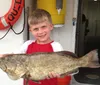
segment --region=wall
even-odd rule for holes
[[[6,37],[1,40],[0,41],[0,54],[6,53],[10,53],[20,48],[20,47],[24,42],[25,41],[27,40],[27,29],[26,26],[24,32],[19,35],[14,34],[14,33],[11,29],[9,32]],[[14,81],[8,78],[9,77],[5,74],[7,73],[4,73],[0,68],[0,85],[22,85],[23,81],[22,79],[16,80]],[[9,10],[11,3],[12,0],[0,0],[0,18],[2,16]],[[23,28],[24,18],[23,19],[24,15],[24,14],[23,12],[19,19],[14,26],[15,27],[13,27],[16,32],[20,32]],[[32,1],[30,0],[26,0],[25,3],[26,7],[25,7],[27,11],[27,9],[28,6],[31,7]],[[0,38],[6,33],[8,29],[4,29],[6,30],[0,30]]]
[[[73,51],[74,53],[75,49],[75,36],[76,26],[74,26],[72,25],[72,21],[73,17],[78,18],[76,17],[77,15],[77,4],[78,0],[67,0],[66,5],[67,3],[66,8],[67,8],[66,10],[65,23],[63,27],[55,28],[54,29],[52,32],[51,37],[56,41],[60,42],[65,50]],[[11,29],[10,31],[4,39],[0,40],[0,54],[5,53],[9,53],[15,51],[15,50],[20,48],[20,47],[24,42],[25,41],[27,40],[27,30],[26,27],[23,33],[19,35],[15,35],[12,31]],[[10,79],[8,77],[1,69],[0,71],[0,85],[22,85],[22,79],[21,79],[17,81],[13,81]],[[16,24],[14,25],[14,29],[16,32],[20,32],[22,29],[24,20],[23,19],[23,12],[20,18]],[[27,6],[32,7],[33,0],[26,0],[26,9],[27,7]],[[2,37],[7,31],[8,30],[3,30],[1,31],[0,29],[0,37]],[[3,7],[1,8],[6,8],[7,4],[8,3],[5,3],[5,7]],[[29,39],[32,39],[32,37],[30,36],[31,38]],[[1,2],[3,1],[4,0],[0,1]],[[0,4],[1,5],[2,3],[0,3]],[[8,0],[10,1],[12,0]]]

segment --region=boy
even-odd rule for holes
[[[29,26],[29,30],[32,34],[34,36],[35,40],[29,40],[24,43],[20,50],[20,53],[25,53],[29,54],[37,52],[51,52],[62,51],[63,49],[61,45],[57,42],[53,41],[50,37],[50,34],[53,28],[53,26],[51,16],[48,12],[42,9],[37,9],[32,13],[33,14],[29,16],[28,22]],[[71,76],[67,76],[64,78],[60,78],[56,77],[59,75],[52,73],[50,73],[48,77],[50,78],[48,79],[43,80],[39,81],[41,82],[40,84],[43,85],[60,85],[61,82],[61,85],[69,85],[71,78]],[[33,81],[31,80],[29,80],[28,83],[28,85],[39,85],[39,84]],[[26,82],[24,79],[24,85],[25,85],[25,81]],[[66,82],[66,84],[64,84],[62,83]],[[63,80],[64,82],[62,82]]]

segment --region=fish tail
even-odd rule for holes
[[[99,68],[100,67],[98,54],[98,50],[96,49],[91,51],[87,54],[85,55],[88,56],[89,60],[88,58],[89,62],[88,60],[89,64],[88,67],[93,68]]]

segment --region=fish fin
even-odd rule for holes
[[[61,55],[68,55],[74,58],[78,58],[78,57],[75,53],[68,51],[60,51],[62,52],[57,52]]]
[[[88,67],[91,68],[100,68],[100,65],[98,61],[91,61],[93,62],[89,63]]]
[[[31,80],[34,82],[38,84],[41,84],[41,82],[37,80]],[[32,79],[24,78],[26,80],[25,85],[28,85],[28,81]]]
[[[74,71],[74,72],[70,74],[72,76],[79,73],[79,70],[77,69],[75,70]]]
[[[34,82],[38,84],[41,84],[41,82],[36,80],[31,80]]]
[[[25,85],[29,85],[28,84],[29,79],[25,79],[26,81],[25,80]]]
[[[63,78],[68,74],[66,73],[62,74],[61,73],[60,77]]]
[[[79,70],[77,69],[73,70],[75,71],[68,72],[60,75],[60,77],[65,77],[63,76],[68,75],[72,76],[79,73]]]
[[[72,76],[79,73],[79,69],[74,69],[74,70],[67,73],[67,74]]]
[[[95,50],[90,51],[88,54],[85,54],[89,57],[91,57],[89,60],[89,62],[88,67],[93,68],[99,68],[100,67],[98,54],[98,50],[97,49]]]

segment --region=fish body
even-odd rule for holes
[[[94,65],[93,61],[94,57],[98,57],[95,55],[97,55],[97,51],[95,50],[92,51],[82,57],[77,57],[74,53],[66,51],[52,52],[45,52],[30,54],[11,54],[7,55],[4,57],[0,58],[0,68],[7,73],[10,78],[15,80],[20,78],[24,78],[29,79],[36,81],[45,79],[46,75],[47,77],[49,73],[52,72],[62,75],[67,75],[72,72],[81,67],[87,67],[91,65],[92,66]]]

